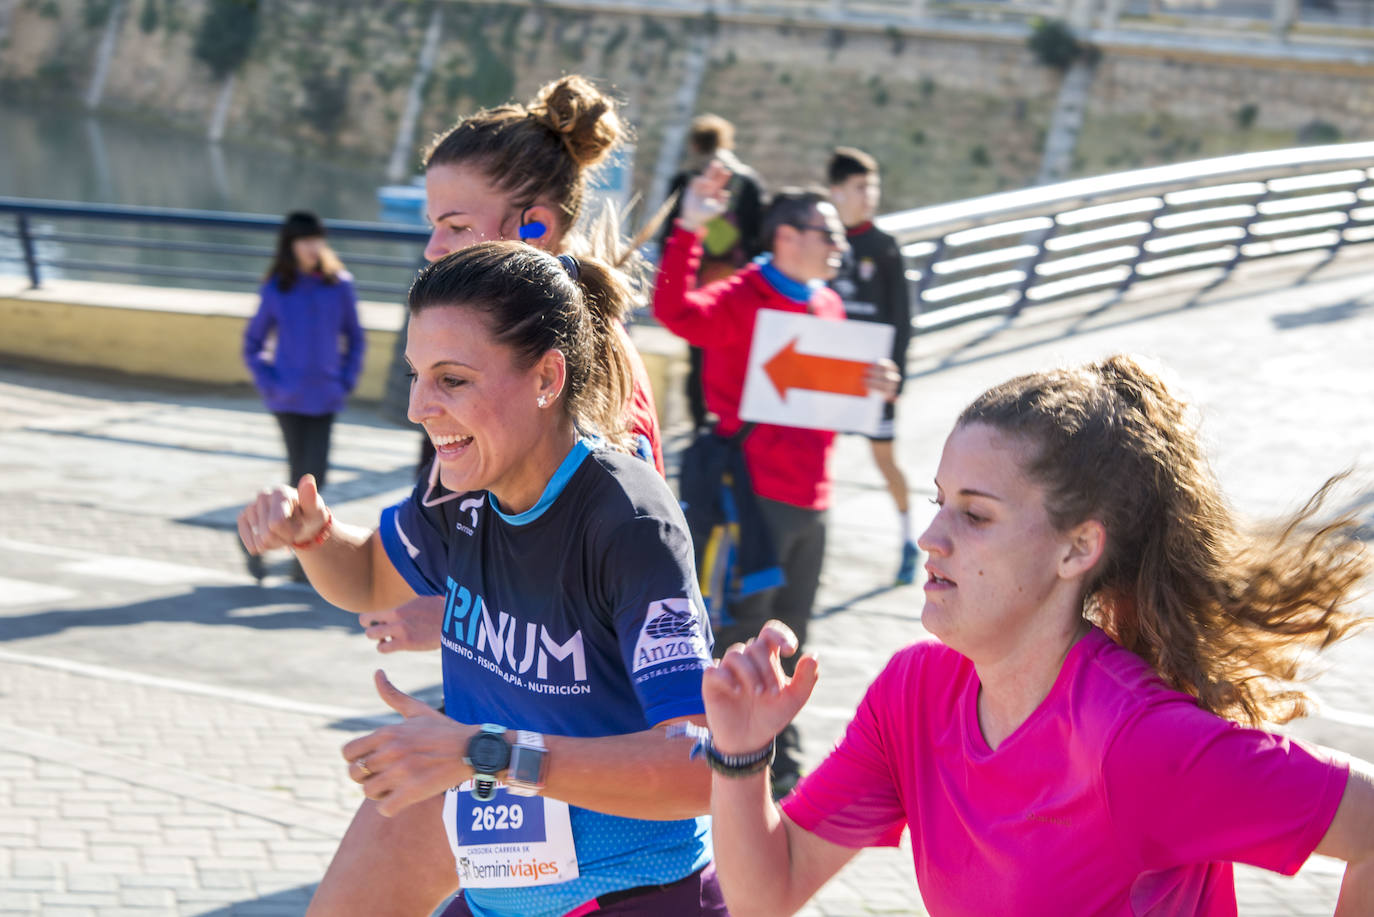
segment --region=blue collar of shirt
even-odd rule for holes
[[[824,282],[818,279],[802,282],[789,277],[772,264],[772,253],[765,253],[754,259],[754,263],[759,265],[762,276],[775,291],[786,298],[803,305],[809,305],[812,296],[820,287],[824,286]]]
[[[585,439],[579,439],[561,463],[549,481],[536,504],[526,511],[516,514],[508,514],[500,509],[494,494],[489,494],[489,503],[498,516],[506,522],[513,525],[524,525],[535,521],[554,503],[582,462],[591,452],[591,444]]]

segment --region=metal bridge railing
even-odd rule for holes
[[[1015,315],[1028,306],[1094,291],[1125,291],[1139,280],[1208,268],[1229,269],[1244,261],[1311,249],[1337,250],[1346,243],[1374,240],[1374,143],[1355,143],[1236,155],[1071,181],[880,216],[877,225],[897,238],[908,258],[917,328],[931,329],[991,315]]]
[[[14,230],[0,229],[0,263],[22,264],[33,287],[40,287],[45,273],[110,274],[185,281],[188,286],[218,285],[256,289],[271,259],[282,217],[208,211],[77,203],[0,197],[0,214],[13,214]],[[418,266],[423,263],[421,253],[429,235],[426,229],[363,222],[326,220],[329,239],[368,243],[369,251],[338,252],[356,278],[355,287],[360,293],[403,297]],[[122,231],[106,233],[96,230],[107,224],[119,224]],[[204,238],[188,240],[183,237],[187,229],[198,230]],[[112,250],[135,253],[121,258],[111,255]]]

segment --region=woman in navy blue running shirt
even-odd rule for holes
[[[384,515],[376,531],[336,522],[310,479],[263,493],[239,517],[239,532],[251,552],[291,545],[320,594],[342,608],[362,614],[427,594],[446,598],[441,645],[446,714],[401,693],[378,674],[378,692],[406,720],[345,745],[350,775],[386,816],[446,793],[443,819],[425,841],[452,850],[446,877],[432,875],[433,856],[379,882],[378,898],[349,906],[374,913],[426,915],[461,882],[463,893],[450,914],[502,915],[629,914],[725,914],[710,864],[707,768],[664,735],[670,723],[702,720],[701,675],[710,664],[711,636],[698,592],[687,528],[671,492],[651,466],[628,452],[623,410],[630,379],[626,357],[613,325],[619,276],[597,262],[550,255],[520,243],[492,241],[446,257],[423,270],[411,290],[408,360],[414,373],[409,412],[437,447],[436,472]]]

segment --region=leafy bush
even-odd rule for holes
[[[48,88],[55,90],[69,90],[75,87],[75,78],[70,67],[66,61],[55,57],[45,60],[39,67],[36,74],[38,82]]]
[[[1253,126],[1258,114],[1258,106],[1254,103],[1247,103],[1237,109],[1233,116],[1237,127],[1243,130],[1247,130]]]
[[[83,7],[84,22],[87,28],[94,29],[104,25],[112,12],[113,6],[113,0],[85,0]]]
[[[1339,142],[1342,138],[1342,131],[1335,125],[1320,119],[1315,119],[1301,126],[1298,132],[1297,139],[1300,144],[1327,144]]]
[[[655,18],[646,15],[642,17],[641,42],[660,41],[667,43],[672,41],[672,32]]]
[[[901,31],[895,25],[889,25],[884,30],[884,35],[888,39],[890,52],[894,56],[899,56],[903,53],[905,46],[905,39]]]
[[[629,27],[622,22],[617,28],[607,39],[603,49],[603,55],[606,60],[610,60],[615,53],[629,36]]]
[[[1032,32],[1028,40],[1028,46],[1040,64],[1060,70],[1066,70],[1083,54],[1085,49],[1069,25],[1062,20],[1047,20],[1038,17],[1032,24]]]
[[[302,84],[306,96],[302,114],[306,121],[326,136],[333,137],[342,125],[348,109],[349,86],[351,81],[351,72],[346,66],[333,75],[327,75],[320,69],[313,69],[305,75]]]
[[[250,54],[256,35],[258,22],[259,0],[210,0],[196,37],[193,52],[196,58],[207,64],[217,79],[222,79],[238,69]]]

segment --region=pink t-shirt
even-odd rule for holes
[[[1227,915],[1237,914],[1231,862],[1243,862],[1291,875],[1299,869],[1330,826],[1346,784],[1349,768],[1298,742],[1236,725],[1198,708],[1191,697],[1167,688],[1146,663],[1095,628],[1072,648],[1046,700],[993,752],[977,723],[978,680],[971,661],[935,641],[925,641],[900,651],[873,683],[839,745],[782,805],[796,824],[831,842],[851,847],[897,844],[908,825],[922,901],[932,915]]]

